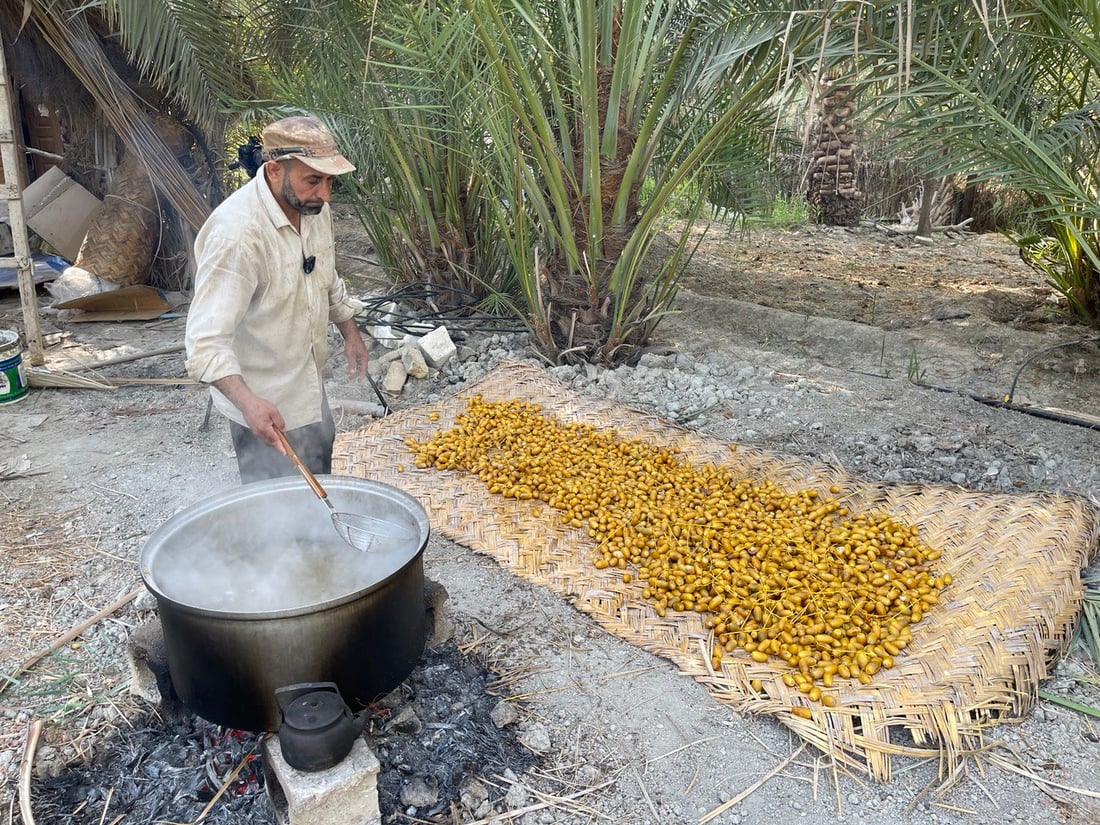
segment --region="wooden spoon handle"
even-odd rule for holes
[[[274,427],[275,432],[286,451],[287,455],[303,476],[318,497],[327,504],[328,502],[327,494],[323,487],[313,474],[301,460],[291,445],[284,432],[279,427]]]

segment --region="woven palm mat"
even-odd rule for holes
[[[426,506],[433,531],[492,557],[505,568],[561,595],[617,636],[675,662],[682,671],[705,684],[715,698],[743,712],[770,713],[820,749],[884,781],[889,778],[892,755],[938,756],[950,772],[981,743],[981,729],[992,720],[1022,717],[1034,702],[1039,682],[1071,639],[1082,596],[1081,569],[1087,564],[1100,529],[1096,509],[1078,499],[1047,494],[993,495],[940,487],[870,484],[820,464],[719,441],[610,402],[574,393],[537,367],[510,361],[448,401],[399,412],[337,439],[333,472],[378,480],[406,490]],[[641,596],[642,583],[623,583],[621,572],[593,568],[594,545],[583,530],[561,525],[553,509],[536,501],[520,501],[490,494],[481,479],[469,474],[415,468],[406,438],[422,441],[451,426],[476,393],[491,401],[520,400],[536,403],[562,423],[584,422],[656,445],[679,448],[685,461],[719,464],[752,481],[770,480],[786,491],[815,489],[823,496],[841,497],[852,512],[885,513],[920,528],[923,542],[944,551],[937,569],[954,577],[938,603],[914,629],[914,640],[889,670],[881,670],[871,685],[838,678],[838,708],[810,703],[780,678],[789,667],[776,659],[757,664],[743,650],[724,657],[718,672],[711,668],[709,634],[701,614],[670,612],[662,619]],[[790,712],[793,705],[810,705],[813,717],[806,720]],[[764,683],[760,694],[749,686],[754,678]]]

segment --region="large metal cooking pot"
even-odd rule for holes
[[[247,484],[210,497],[170,518],[147,539],[140,562],[144,582],[157,600],[171,678],[180,699],[198,715],[214,723],[242,730],[273,731],[280,725],[281,709],[275,697],[276,688],[304,682],[334,682],[347,704],[360,707],[402,683],[423,653],[426,629],[422,554],[430,532],[426,512],[414,498],[394,487],[375,481],[342,477],[321,477],[338,510],[373,516],[393,523],[410,538],[380,542],[369,553],[353,549],[337,536],[326,509],[302,480],[296,477]]]

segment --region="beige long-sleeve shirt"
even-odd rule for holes
[[[276,405],[290,430],[321,420],[322,366],[327,353],[327,323],[340,323],[352,317],[355,309],[336,270],[331,214],[327,205],[318,216],[301,215],[301,232],[296,231],[273,196],[262,171],[217,207],[199,232],[195,244],[196,264],[195,293],[189,309],[186,330],[186,369],[191,377],[206,384],[238,373],[254,393]],[[216,409],[241,425],[246,423],[240,411],[217,389],[210,387]],[[315,257],[312,273],[304,273],[304,260]]]

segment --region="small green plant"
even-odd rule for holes
[[[781,228],[789,228],[810,222],[810,207],[801,195],[786,196],[781,194],[776,196],[769,202],[763,203],[749,213],[746,217],[747,222],[752,226]]]
[[[1095,236],[1095,230],[1083,230],[1080,225],[1083,221],[1066,219],[1052,224],[1046,235],[1037,233],[1013,238],[1020,248],[1022,260],[1047,278],[1048,282],[1067,299],[1074,314],[1088,322],[1095,323],[1100,313],[1098,309],[1097,282],[1100,277],[1100,267],[1097,263],[1100,252],[1095,240],[1088,241]],[[1099,227],[1100,222],[1092,222]]]
[[[805,198],[800,195],[794,195],[788,196],[778,195],[772,204],[771,221],[774,226],[789,227],[807,223],[809,219],[809,208]]]
[[[923,380],[925,373],[925,369],[921,368],[918,355],[915,344],[912,344],[910,352],[907,373],[907,377],[910,382],[919,382]]]
[[[1100,572],[1084,575],[1084,595],[1082,603],[1080,621],[1076,633],[1076,637],[1084,646],[1095,663],[1100,665]]]
[[[1041,689],[1038,692],[1039,697],[1058,705],[1091,716],[1100,718],[1100,709],[1079,703],[1064,697],[1059,696],[1048,691]]]
[[[698,184],[692,180],[676,189],[668,198],[666,203],[661,212],[661,216],[670,226],[676,222],[692,215],[692,205],[697,198]],[[639,200],[643,203],[647,202],[653,195],[655,188],[655,181],[650,177],[642,183],[639,192]]]
[[[36,709],[36,714],[55,720],[85,715],[91,707],[110,706],[116,709],[127,702],[129,682],[114,670],[108,663],[112,655],[102,639],[93,635],[53,652],[40,662],[34,671],[23,674],[15,683],[21,702]]]
[[[1084,590],[1079,621],[1073,640],[1096,665],[1100,665],[1100,571],[1094,571],[1083,575]],[[1067,708],[1100,719],[1100,708],[1083,704],[1041,689],[1038,694],[1041,698]],[[1086,675],[1074,677],[1076,681],[1090,685],[1100,684],[1100,680],[1094,672]]]

